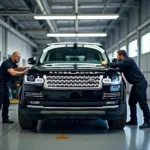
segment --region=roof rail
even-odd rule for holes
[[[97,45],[101,46],[103,45],[99,43],[85,42],[59,42],[57,43],[51,43],[47,44],[47,46],[54,45],[67,44],[72,44],[76,43],[80,44],[84,44]]]

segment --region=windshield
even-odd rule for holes
[[[101,64],[102,61],[108,61],[106,54],[102,48],[103,52],[100,51],[92,48],[82,47],[57,47],[59,48],[48,49],[50,50],[43,51],[43,53],[40,58],[40,64],[60,63],[88,63]]]

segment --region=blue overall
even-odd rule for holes
[[[137,121],[137,114],[136,105],[138,101],[139,103],[139,105],[142,111],[143,111],[144,119],[146,122],[150,122],[150,111],[147,102],[147,92],[146,94],[147,88],[147,82],[144,76],[133,59],[129,57],[126,57],[124,60],[116,62],[108,63],[108,67],[109,66],[113,68],[119,67],[119,68],[124,75],[126,79],[129,83],[133,85],[130,92],[129,101],[130,110],[131,114],[130,116],[132,121]]]

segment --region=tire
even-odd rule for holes
[[[126,99],[125,88],[125,86],[123,90],[124,90],[123,94],[124,93],[122,97],[123,97],[122,102],[123,100],[122,104],[124,101],[124,111],[120,118],[115,120],[108,120],[108,124],[110,129],[123,129],[126,123],[127,113],[127,108]]]
[[[27,117],[23,114],[21,110],[20,106],[19,104],[18,111],[19,124],[22,129],[36,129],[38,122],[38,120],[33,120]]]

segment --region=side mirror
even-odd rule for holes
[[[28,60],[28,64],[35,65],[36,63],[36,57],[32,57],[34,58],[29,58]]]
[[[117,58],[113,58],[112,61],[113,62],[117,62],[118,61]]]

